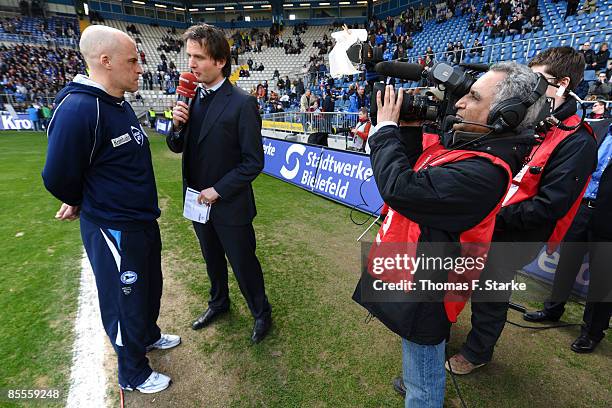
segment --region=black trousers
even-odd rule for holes
[[[210,297],[208,304],[211,309],[219,311],[228,310],[230,302],[229,297],[227,260],[229,260],[241,291],[254,318],[259,319],[270,316],[271,308],[265,293],[263,274],[260,263],[255,253],[256,247],[255,233],[252,224],[237,226],[219,225],[211,222],[204,224],[193,222],[194,228],[199,241],[202,253],[207,265],[207,272],[211,282]]]
[[[489,362],[492,358],[495,346],[505,326],[512,290],[507,291],[483,292],[475,292],[471,299],[471,329],[464,343],[461,348],[460,353],[469,361],[474,364],[483,364]],[[534,242],[535,243],[517,243],[515,247],[508,243],[500,245],[493,245],[489,251],[487,263],[480,277],[481,282],[490,279],[499,282],[510,282],[514,277],[517,271],[533,260],[538,254],[543,244]]]
[[[610,282],[612,274],[606,272],[612,262],[612,244],[604,242],[592,242],[586,245],[580,244],[590,239],[597,239],[588,229],[591,209],[582,204],[561,246],[561,255],[555,275],[551,299],[558,301],[545,303],[545,309],[552,317],[559,317],[563,314],[565,302],[569,296],[585,254],[590,248],[595,250],[595,256],[590,252],[590,268],[591,274],[588,299],[609,300],[606,302],[587,302],[583,318],[585,323],[582,329],[582,334],[587,334],[597,341],[604,337],[603,331],[608,327],[612,304],[609,299],[611,286]],[[482,297],[477,294],[473,296],[471,305],[472,311],[471,321],[472,327],[460,352],[469,361],[474,364],[488,363],[492,358],[495,346],[505,326],[511,291],[505,293],[507,299],[501,302],[504,293],[498,292],[496,302],[483,301]],[[489,260],[480,280],[491,279],[508,282],[512,278],[517,270],[532,260],[538,254],[532,250],[515,251],[515,257],[506,257],[504,262],[493,247],[489,255]],[[576,246],[583,246],[584,252],[575,251]]]
[[[610,293],[612,289],[612,274],[609,269],[612,264],[612,244],[593,233],[589,227],[592,209],[582,204],[566,237],[561,247],[561,254],[555,275],[551,297],[549,301],[545,303],[545,311],[552,317],[561,317],[565,309],[565,305],[580,269],[584,256],[588,254],[589,258],[589,288],[583,320],[582,334],[587,334],[593,339],[599,341],[604,337],[604,331],[609,327],[609,323],[612,313],[612,301]]]

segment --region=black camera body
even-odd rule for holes
[[[428,84],[443,92],[443,99],[437,99],[433,95],[413,94],[405,93],[400,112],[400,120],[406,121],[417,120],[437,121],[441,123],[444,117],[455,113],[455,103],[470,91],[469,90],[476,80],[477,75],[488,70],[488,65],[470,64],[454,66],[441,62],[426,70],[421,65],[399,62],[382,62],[376,65],[376,71],[387,76],[402,79],[416,81],[426,80]],[[381,96],[384,100],[385,82],[378,82],[374,84],[371,99],[371,115],[374,123],[376,119],[377,109],[376,98],[377,92],[381,90]]]

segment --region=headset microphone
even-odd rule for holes
[[[458,123],[470,124],[471,125],[480,126],[494,131],[499,132],[503,129],[498,126],[494,126],[482,123],[467,121],[459,117],[451,115],[448,115],[445,119],[446,123],[450,125]]]

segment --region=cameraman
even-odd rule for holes
[[[540,79],[526,67],[513,63],[501,63],[495,65],[472,85],[469,92],[456,103],[458,121],[449,135],[451,142],[445,147],[437,143],[423,151],[421,127],[398,127],[403,96],[401,92],[396,102],[393,87],[387,87],[383,103],[379,92],[377,96],[378,124],[370,140],[372,169],[381,197],[390,208],[373,248],[385,243],[401,242],[418,245],[418,254],[425,252],[436,243],[442,243],[442,253],[434,256],[455,256],[463,250],[463,242],[488,243],[491,239],[496,214],[509,187],[512,176],[519,170],[534,141],[534,132],[531,126],[539,116],[545,101]],[[445,391],[445,345],[450,333],[450,328],[463,304],[445,302],[439,296],[433,301],[409,301],[402,303],[371,301],[364,299],[359,285],[353,297],[390,329],[402,337],[403,351],[403,381],[406,385],[406,407],[443,407]],[[526,114],[513,126],[498,127],[500,109],[509,98],[519,98]]]
[[[531,262],[537,255],[544,243],[558,244],[563,238],[575,216],[590,174],[594,171],[597,160],[597,143],[589,130],[582,126],[572,130],[563,130],[557,126],[546,125],[541,131],[542,142],[535,147],[523,169],[513,182],[514,188],[509,192],[497,217],[493,242],[523,242],[518,249],[512,251],[512,257],[503,251],[501,246],[489,252],[489,261],[480,279],[493,279],[506,282],[514,278],[515,271]],[[494,299],[475,296],[472,300],[472,328],[459,353],[450,358],[449,362],[455,374],[467,374],[489,362],[492,358],[495,346],[505,326],[511,291],[497,293]],[[559,88],[573,90],[582,79],[584,71],[584,59],[581,53],[570,47],[554,47],[539,53],[528,64],[533,71],[543,74],[549,83],[546,95],[554,99],[556,109],[552,115],[570,129],[580,124],[580,119],[576,114],[576,101],[564,93],[557,95]]]

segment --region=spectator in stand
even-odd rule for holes
[[[455,58],[455,49],[451,41],[447,43],[446,54],[446,59],[448,63],[453,63]]]
[[[534,15],[533,17],[523,25],[521,34],[525,34],[533,31],[533,29],[535,22],[536,18]]]
[[[611,117],[606,107],[605,103],[606,102],[602,100],[598,100],[593,104],[592,111],[586,116],[590,119],[607,119]]]
[[[279,78],[277,82],[277,87],[279,91],[281,91],[282,94],[285,89],[285,81],[281,78]]]
[[[517,15],[513,16],[512,21],[509,25],[509,33],[514,35],[515,34],[522,32],[523,23],[523,19],[521,15]]]
[[[308,112],[310,108],[314,101],[314,99],[312,96],[310,89],[307,89],[303,95],[301,96],[300,103],[300,111],[303,112]]]
[[[503,23],[501,19],[499,19],[491,29],[491,30],[490,34],[491,38],[501,37],[505,35],[505,29]]]
[[[500,14],[501,19],[506,20],[511,15],[512,5],[511,5],[509,0],[502,0],[499,4],[499,8]]]
[[[612,92],[612,85],[608,81],[604,71],[599,72],[597,80],[592,83],[589,87],[587,97],[590,100],[601,99],[605,100],[609,100]]]
[[[350,130],[354,137],[352,147],[359,151],[364,152],[367,144],[367,140],[369,136],[372,129],[371,124],[368,113],[368,109],[362,106],[359,110],[358,122],[355,127]]]
[[[459,41],[455,43],[454,48],[454,60],[456,64],[458,64],[462,62],[464,57],[465,52],[465,48],[462,43],[463,42]]]
[[[566,13],[564,18],[564,22],[569,16],[575,15],[577,11],[579,3],[579,0],[568,0],[567,2],[567,6]]]
[[[365,94],[365,90],[364,86],[359,86],[357,92],[349,98],[349,107],[348,112],[358,112],[361,107],[369,108],[370,104],[369,97]]]
[[[302,79],[303,78],[299,78],[296,85],[296,96],[301,98],[301,96],[305,93],[305,89],[304,82]]]
[[[540,15],[536,15],[535,17],[535,21],[532,24],[532,31],[535,32],[542,30],[544,25],[543,21]]]
[[[476,38],[472,47],[469,52],[470,56],[477,54],[480,56],[484,55],[483,54],[483,48],[481,44],[480,43],[478,38]]]
[[[335,103],[330,89],[326,89],[322,104],[322,111],[325,112],[334,112],[335,108]]]
[[[589,41],[587,41],[581,46],[580,51],[583,55],[585,59],[586,65],[586,69],[593,69],[597,62],[596,60],[595,53],[591,48],[591,45]]]
[[[606,65],[608,60],[610,56],[610,52],[608,48],[608,44],[604,42],[600,46],[598,51],[595,55],[595,61],[593,67],[593,69],[598,70],[602,70],[606,68]]]
[[[595,12],[597,8],[597,0],[585,0],[581,8],[578,12],[578,14],[580,14],[584,13],[589,14]]]
[[[144,51],[140,50],[139,54],[141,62],[141,65],[146,65],[147,63],[146,64],[146,59]]]

